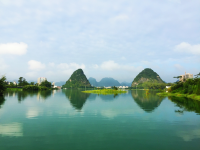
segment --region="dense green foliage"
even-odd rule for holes
[[[41,86],[49,88],[51,88],[51,82],[49,82],[46,80],[44,81],[39,85]]]
[[[149,82],[153,82],[164,83],[164,81],[160,78],[158,74],[151,69],[149,68],[147,68],[145,69],[138,74],[133,81],[132,86],[132,87],[136,85],[135,84],[146,82],[148,81]]]
[[[6,82],[6,77],[4,75],[1,79],[0,77],[0,96],[2,96],[6,90],[6,85],[5,80]]]
[[[18,86],[25,86],[30,84],[26,81],[26,79],[25,78],[21,77],[20,77],[18,81]]]
[[[166,86],[170,86],[174,84],[170,83],[166,83],[152,82],[146,81],[148,82],[140,83],[137,85],[137,89],[152,89],[153,90],[158,89],[162,89],[162,90],[166,88]],[[135,89],[136,89],[136,86],[132,87]]]
[[[48,88],[44,86],[28,85],[27,85],[23,87],[23,91],[33,91],[44,90],[48,90]]]
[[[189,79],[184,82],[178,82],[174,85],[171,87],[171,92],[174,93],[189,94],[193,94],[200,95],[200,78],[196,78],[192,79]]]
[[[61,87],[63,88],[80,88],[91,87],[91,86],[85,75],[86,74],[84,74],[82,69],[79,69],[74,72],[66,83],[66,84]]]

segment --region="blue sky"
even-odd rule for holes
[[[66,81],[75,70],[79,68],[83,69],[87,77],[94,77],[98,81],[104,77],[112,77],[120,81],[132,82],[136,75],[145,68],[151,68],[160,75],[163,80],[167,82],[172,82],[176,80],[172,77],[186,73],[184,71],[194,74],[200,73],[200,0],[142,0],[76,0],[72,1],[66,0],[0,0],[0,75],[6,75],[8,80],[16,80],[21,76],[29,80],[37,80],[38,77],[46,77],[50,81]]]

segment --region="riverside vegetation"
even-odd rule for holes
[[[0,96],[3,96],[6,91],[23,91],[21,90],[26,91],[39,91],[50,90],[55,89],[57,88],[52,88],[51,86],[51,82],[46,81],[48,80],[43,81],[39,86],[37,83],[35,85],[34,82],[28,83],[25,78],[21,77],[19,78],[17,86],[13,83],[11,81],[9,85],[7,81],[6,83],[6,77],[4,76],[3,75],[0,79]]]
[[[127,93],[127,91],[122,90],[118,90],[115,86],[114,89],[103,89],[93,90],[83,91],[81,92],[87,93],[91,93],[98,94],[107,95],[114,94],[114,95],[118,94]]]
[[[180,81],[175,84],[169,88],[168,87],[167,92],[159,93],[157,93],[157,95],[162,96],[172,96],[181,97],[185,97],[193,99],[200,100],[200,78],[198,78],[200,75],[200,73],[196,75],[196,78],[192,79],[187,79],[186,81],[182,82],[180,82]]]

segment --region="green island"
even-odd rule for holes
[[[97,90],[93,90],[83,91],[81,92],[87,93],[100,94],[104,95],[108,95],[115,94],[113,95],[118,94],[126,93],[128,92],[123,90],[109,89],[99,89]]]
[[[185,80],[187,81],[181,81],[175,82],[177,83],[170,87],[169,87],[166,92],[157,93],[158,96],[168,96],[181,97],[185,97],[190,99],[199,100],[200,102],[200,78],[198,78],[199,74],[198,74],[196,78],[190,79]]]

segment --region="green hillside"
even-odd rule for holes
[[[138,74],[135,78],[132,83],[132,86],[135,86],[135,84],[140,84],[146,82],[162,83],[164,83],[164,82],[157,73],[152,70],[153,69],[147,68],[145,69]]]
[[[67,80],[64,86],[63,84],[63,88],[82,88],[86,86],[87,87],[91,87],[91,86],[84,73],[82,69],[79,69],[75,71],[71,76],[68,81]]]

